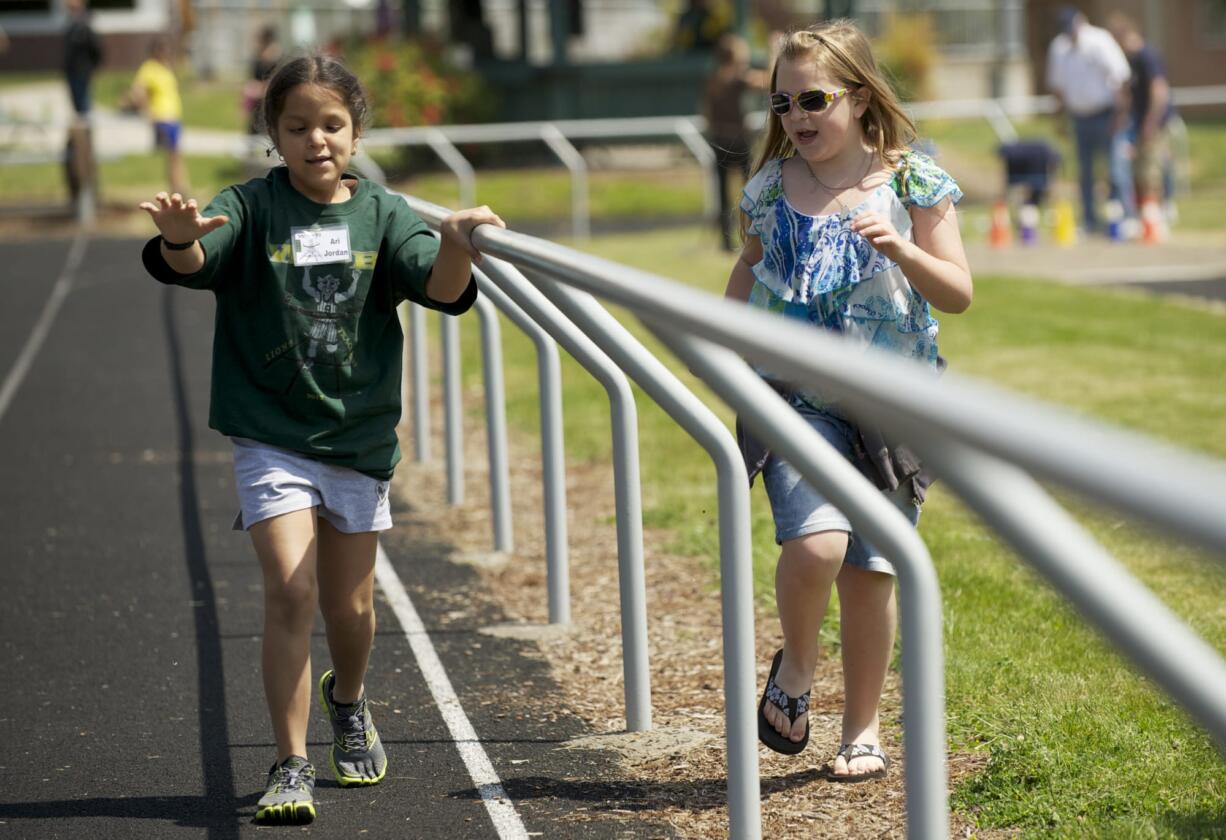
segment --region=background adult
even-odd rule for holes
[[[91,26],[86,0],[67,0],[65,7],[68,19],[64,40],[64,69],[74,111],[80,118],[86,118],[91,110],[91,83],[93,74],[102,61],[103,53],[100,41]]]
[[[257,38],[256,49],[251,61],[249,78],[244,84],[242,92],[242,104],[247,117],[248,133],[254,135],[262,133],[263,129],[259,124],[259,105],[263,99],[267,84],[282,57],[283,52],[279,41],[276,27],[270,23],[260,28]]]
[[[1088,233],[1100,229],[1095,197],[1095,164],[1100,158],[1108,175],[1113,135],[1123,127],[1130,68],[1124,53],[1108,31],[1090,24],[1083,13],[1073,7],[1065,7],[1059,13],[1061,31],[1053,40],[1049,48],[1047,66],[1047,85],[1070,120],[1073,128],[1079,169],[1079,182],[1083,211],[1083,225]],[[1119,196],[1119,185],[1111,184],[1111,195]]]
[[[1128,218],[1138,216],[1138,203],[1169,201],[1172,184],[1168,129],[1174,110],[1170,86],[1161,58],[1153,47],[1146,42],[1137,25],[1129,16],[1117,11],[1108,16],[1107,27],[1125,53],[1131,69],[1126,124],[1117,137],[1113,149],[1113,178],[1121,187],[1121,200]]]
[[[756,89],[764,90],[769,84],[769,76],[766,72],[750,68],[748,43],[740,35],[728,33],[720,38],[716,48],[717,67],[705,84],[701,110],[707,122],[708,139],[716,155],[719,198],[719,228],[724,251],[736,250],[733,234],[737,221],[733,214],[735,205],[728,199],[733,172],[739,172],[742,179],[747,179],[751,138],[745,126],[744,98],[747,92]]]

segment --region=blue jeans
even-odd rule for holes
[[[1138,216],[1136,185],[1139,180],[1144,186],[1147,179],[1143,173],[1139,178],[1136,173],[1140,151],[1138,144],[1139,128],[1134,120],[1113,138],[1112,157],[1112,180],[1121,193],[1120,200],[1124,207],[1126,216],[1130,218]],[[1169,201],[1173,199],[1175,178],[1174,161],[1165,142],[1161,144],[1162,154],[1160,169],[1161,196],[1163,201]],[[1163,136],[1168,129],[1164,126],[1158,130]],[[1130,148],[1132,154],[1125,154]],[[1156,185],[1148,184],[1151,188]],[[1165,135],[1161,139],[1165,141]]]
[[[1118,193],[1118,198],[1123,208],[1125,218],[1138,218],[1138,211],[1133,170],[1137,136],[1136,124],[1130,124],[1112,137],[1110,164],[1112,186]]]
[[[91,109],[90,84],[91,80],[89,76],[74,75],[67,76],[67,82],[74,110],[76,114],[83,116],[88,115]]]
[[[1095,160],[1101,157],[1110,180],[1113,144],[1112,129],[1114,110],[1110,108],[1094,114],[1072,116],[1079,171],[1079,181],[1083,210],[1083,224],[1088,233],[1099,229],[1099,221],[1095,201],[1094,176]],[[1111,198],[1119,198],[1120,191],[1115,183],[1111,183]]]

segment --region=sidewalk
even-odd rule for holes
[[[0,89],[0,161],[9,154],[19,154],[24,161],[30,154],[44,156],[48,160],[59,160],[66,143],[66,131],[74,117],[66,85],[56,82],[42,82],[33,84]],[[95,107],[92,113],[96,154],[101,159],[112,159],[131,154],[141,154],[153,151],[152,129],[147,119],[139,114],[129,114],[106,108]],[[249,140],[243,133],[188,127],[182,133],[182,149],[185,154],[226,155],[243,154]]]
[[[1226,281],[1226,244],[1208,235],[1176,234],[1168,241],[1157,246],[1137,242],[1121,243],[1094,238],[1066,247],[1045,243],[1028,246],[1016,244],[1002,248],[993,248],[984,242],[969,242],[965,249],[974,274],[1021,275],[1087,285],[1111,285],[1214,281]]]

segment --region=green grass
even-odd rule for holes
[[[952,748],[988,754],[987,767],[954,790],[953,806],[980,826],[1021,831],[1025,837],[1226,837],[1226,766],[1205,735],[1116,655],[938,482],[920,526],[937,566],[944,602],[948,728]],[[1226,400],[1220,374],[1226,367],[1226,316],[1178,302],[1107,290],[1076,288],[1026,279],[977,277],[976,303],[966,315],[942,318],[943,349],[955,370],[1222,458],[1226,457]],[[706,558],[714,577],[717,553],[713,471],[705,454],[637,390],[645,523],[670,530],[670,549]],[[1137,529],[1119,515],[1100,511],[1060,494],[1099,541],[1214,646],[1226,652],[1226,574],[1221,567],[1184,547]],[[709,231],[693,228],[649,234],[597,237],[586,250],[712,291],[721,290],[730,265]],[[608,402],[591,378],[567,357],[564,362],[567,463],[605,462],[609,459]],[[535,356],[529,342],[504,321],[511,426],[532,437],[536,428]],[[756,593],[769,606],[775,549],[764,492],[755,487],[752,510]],[[467,359],[476,360],[476,329],[466,329]],[[465,367],[468,386],[477,388],[481,376],[474,361]],[[835,654],[838,640],[830,621],[822,635]],[[646,337],[644,342],[678,370],[676,362]],[[726,421],[731,418],[721,403],[708,401]],[[645,335],[632,320],[618,314],[640,336]]]
[[[658,172],[593,171],[589,175],[589,204],[592,218],[651,218],[700,215],[703,210],[703,191],[701,171],[696,166]],[[569,220],[571,204],[571,177],[565,169],[542,169],[478,172],[476,179],[476,203],[490,205],[513,228],[518,221]],[[456,179],[451,174],[427,174],[394,183],[397,189],[445,206],[458,207],[459,198]],[[524,183],[532,183],[532,190],[524,189]]]
[[[136,206],[140,201],[150,199],[167,185],[165,160],[160,154],[151,153],[99,161],[99,188],[104,199],[108,204]],[[38,204],[68,201],[62,165],[47,163],[24,166],[14,172],[14,176],[0,178],[0,203],[12,204],[19,202]],[[189,155],[185,158],[194,194],[206,201],[226,186],[242,179],[242,165],[235,159]]]
[[[232,131],[245,130],[245,117],[240,108],[241,81],[213,81],[196,78],[181,69],[179,73],[180,92],[184,108],[184,126]],[[117,108],[121,98],[131,85],[135,70],[100,70],[94,77],[92,93],[96,106],[113,109]],[[37,83],[62,82],[63,77],[55,73],[17,73],[13,74],[0,74],[0,89]]]
[[[996,153],[1000,141],[985,120],[927,120],[917,126],[921,137],[936,144],[938,156],[961,180],[971,198],[962,209],[967,216],[983,215],[986,211],[975,204],[997,196],[1003,184],[1003,166]],[[1176,229],[1182,231],[1223,231],[1224,225],[1220,209],[1226,201],[1226,118],[1198,118],[1188,121],[1188,191],[1178,194],[1179,221]],[[1014,124],[1020,136],[1027,139],[1044,139],[1055,144],[1064,158],[1057,177],[1057,194],[1069,197],[1076,195],[1076,172],[1075,155],[1070,134],[1057,131],[1057,123],[1051,119],[1029,119]],[[969,240],[980,236],[977,228],[963,225]]]
[[[180,92],[184,108],[183,122],[185,126],[230,131],[245,131],[245,117],[240,106],[241,81],[215,81],[199,79],[180,70],[179,74]],[[109,70],[100,72],[95,76],[94,95],[99,106],[116,108],[122,95],[130,88],[133,74],[125,71]]]

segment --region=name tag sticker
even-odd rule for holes
[[[345,224],[325,227],[299,228],[292,229],[293,262],[296,267],[351,262],[352,258],[348,228]]]

